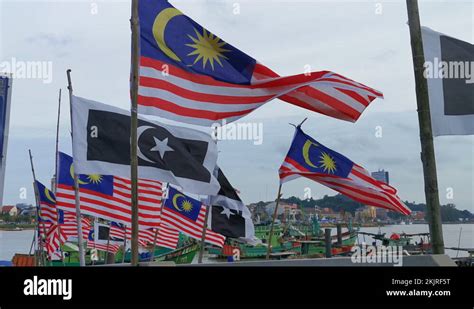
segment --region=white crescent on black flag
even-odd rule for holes
[[[217,167],[214,174],[217,178],[220,186],[220,189],[216,196],[211,196],[210,200],[211,208],[209,215],[209,222],[210,229],[217,233],[221,234],[227,237],[236,238],[241,238],[249,242],[255,242],[255,233],[250,211],[241,200],[237,193],[225,176],[220,168]]]
[[[184,191],[193,193],[213,195],[218,192],[220,187],[217,180],[213,174],[217,159],[217,146],[210,134],[188,128],[166,125],[139,117],[137,130],[138,140],[138,174],[140,178],[158,180],[180,186]],[[120,176],[130,178],[130,112],[101,103],[73,96],[72,101],[73,150],[75,172],[79,174],[95,174]]]
[[[426,27],[422,27],[422,35],[425,60],[425,77],[427,78],[433,134],[434,136],[449,135],[470,135],[474,134],[474,45],[443,34],[432,30]]]

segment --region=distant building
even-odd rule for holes
[[[285,212],[291,214],[295,215],[301,213],[301,211],[296,204],[290,204],[282,202],[280,202],[279,205],[277,213],[278,217],[279,216],[285,213]],[[275,211],[276,202],[271,202],[266,205],[266,210],[268,215],[272,217],[273,217],[274,209]]]
[[[388,210],[381,208],[377,208],[376,211],[376,218],[380,220],[385,220],[389,217],[387,216]]]
[[[19,212],[20,215],[27,216],[36,216],[36,207],[31,207],[27,208],[21,208],[21,210]]]
[[[17,207],[19,211],[23,209],[27,209],[33,207],[31,204],[21,203],[17,203],[16,206]]]
[[[373,206],[368,206],[368,213],[370,217],[370,218],[375,219],[377,216],[376,212],[377,208]]]
[[[11,216],[16,216],[18,213],[18,208],[16,206],[10,205],[6,205],[1,208],[1,215],[8,214]]]
[[[366,222],[373,221],[375,218],[375,216],[374,216],[376,212],[375,207],[367,206],[366,207],[360,208],[356,210],[355,215],[355,219],[361,222]]]
[[[377,180],[383,182],[387,184],[389,184],[389,172],[382,169],[383,170],[381,170],[374,172],[371,173],[372,177]]]
[[[421,211],[412,211],[411,216],[414,220],[419,221],[423,221],[425,218],[425,212]]]

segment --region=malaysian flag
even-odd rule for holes
[[[131,228],[121,224],[115,222],[111,222],[109,235],[114,242],[122,240],[123,241],[131,239]],[[138,236],[138,242],[140,246],[145,247],[150,243],[152,243],[154,238],[154,229],[139,229]]]
[[[176,249],[178,245],[179,241],[180,232],[176,229],[166,224],[162,224],[158,230],[156,245],[162,247],[168,248],[171,249]]]
[[[61,258],[60,247],[66,240],[64,234],[61,233],[57,223],[58,223],[58,213],[57,213],[55,197],[54,193],[48,189],[41,183],[39,181],[35,181],[39,205],[38,220],[39,223],[38,228],[38,235],[44,245],[43,249],[47,252],[51,260]]]
[[[62,234],[64,235],[67,240],[70,238],[76,238],[77,240],[78,235],[76,214],[73,212],[58,210],[58,225]],[[87,240],[89,236],[92,226],[91,220],[87,218],[81,217],[83,239]]]
[[[97,242],[95,239],[95,232],[96,232],[94,228],[92,228],[89,232],[87,239],[87,248],[91,249],[95,249],[101,251],[105,251],[110,253],[115,254],[119,251],[120,247],[120,245],[113,243],[109,241],[105,242]]]
[[[39,217],[40,221],[44,222],[57,223],[57,218],[56,201],[54,193],[48,189],[41,183],[39,181],[35,181],[35,184],[37,191],[39,202]]]
[[[156,246],[167,247],[165,248],[176,249],[179,241],[179,231],[165,224],[161,224],[158,230],[156,241]],[[124,240],[124,237],[131,238],[131,229],[120,225],[114,222],[112,222],[110,226],[110,237],[114,240]],[[153,244],[156,229],[148,229],[144,230],[140,229],[139,232],[139,245],[144,247],[148,244]]]
[[[266,103],[277,98],[297,106],[335,118],[355,122],[368,105],[377,97],[383,98],[382,93],[338,74],[327,71],[323,71],[282,77],[257,61],[208,31],[164,0],[158,1],[141,1],[139,5],[140,33],[140,71],[138,101],[139,112],[159,116],[177,121],[206,126],[225,120],[229,122],[239,119]]]
[[[47,233],[46,239],[46,243],[45,248],[51,260],[57,259],[61,259],[62,257],[60,246],[66,242],[66,238],[64,234],[62,233],[61,232],[57,224],[51,224],[50,228]]]
[[[389,185],[372,178],[366,170],[341,154],[331,150],[304,133],[298,125],[290,149],[279,170],[280,182],[283,183],[302,176],[311,179],[337,191],[342,194],[356,201],[366,205],[384,208],[407,215],[412,212],[399,198],[396,194],[397,190]]]
[[[129,179],[114,176],[100,175],[79,175],[80,207],[81,213],[112,221],[119,222],[127,225],[131,225],[131,183]],[[153,227],[158,227],[160,220],[160,213],[162,193],[162,186],[161,182],[149,180],[139,179],[138,183],[139,201],[139,225],[144,228]],[[59,155],[59,172],[57,192],[57,207],[66,211],[75,212],[74,174],[72,164],[72,157],[60,152]]]
[[[206,208],[202,203],[185,195],[173,188],[169,187],[168,197],[164,203],[162,214],[162,222],[195,239],[201,240],[204,223]],[[216,246],[223,247],[225,240],[225,236],[214,232],[207,228],[205,237],[205,241]]]
[[[96,249],[100,251],[108,251],[109,253],[116,254],[119,250],[120,249],[120,245],[110,243],[108,244],[100,244],[96,243],[93,241],[88,241],[87,244],[87,248],[92,249]]]
[[[111,222],[110,225],[109,235],[112,240],[124,240],[125,236],[126,238],[125,226],[119,223],[113,222]]]

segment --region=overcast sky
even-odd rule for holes
[[[345,155],[370,171],[382,168],[389,171],[391,184],[399,190],[399,196],[404,200],[424,202],[424,195],[413,71],[405,1],[278,1],[262,0],[228,1],[183,0],[170,2],[186,14],[226,41],[283,75],[302,73],[308,64],[312,71],[330,70],[382,91],[386,99],[373,101],[356,124],[325,117],[276,100],[266,105],[239,121],[263,123],[263,145],[254,145],[252,141],[219,141],[219,164],[246,203],[275,199],[278,184],[278,168],[290,145],[294,129],[286,123],[296,123],[308,116],[303,129],[321,143]],[[61,150],[70,153],[68,101],[66,90],[66,69],[71,68],[76,95],[125,108],[129,107],[130,31],[129,23],[130,1],[18,1],[0,0],[0,61],[51,61],[53,68],[52,82],[46,84],[40,79],[18,79],[14,81],[4,203],[33,202],[31,173],[27,150],[32,149],[39,180],[47,184],[54,172],[54,143],[58,89],[63,88],[63,113],[61,119]],[[435,138],[440,198],[442,203],[455,203],[458,208],[473,210],[474,199],[473,186],[474,139],[471,135]],[[435,30],[472,43],[474,7],[472,1],[420,1],[421,23]],[[335,192],[309,180],[301,179],[284,184],[283,196],[302,196],[307,186],[315,199]],[[28,193],[26,201],[20,199],[20,188],[26,188]],[[377,126],[382,129],[382,137],[376,137]],[[452,189],[453,199],[447,199],[447,191]],[[234,14],[237,3],[240,14]]]

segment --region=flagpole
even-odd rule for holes
[[[36,212],[37,216],[36,217],[36,221],[35,225],[36,225],[35,231],[33,236],[32,245],[34,252],[35,266],[38,266],[38,261],[37,254],[38,248],[37,235],[35,234],[39,233],[39,218],[38,207]],[[30,255],[31,253],[31,246],[30,248]]]
[[[131,243],[131,266],[137,266],[139,258],[138,253],[138,163],[137,150],[138,146],[137,135],[137,125],[138,123],[137,110],[139,63],[139,29],[138,0],[132,0],[131,15],[131,19],[130,19],[132,35],[131,68],[131,126],[130,130],[131,134],[130,158],[131,174],[131,208],[132,212],[131,217],[132,224]]]
[[[59,142],[59,132],[60,122],[61,102],[61,95],[62,89],[59,89],[58,108],[57,120],[56,135],[55,162],[55,184],[54,191],[55,195],[57,191],[58,179],[58,162]]]
[[[78,176],[76,172],[74,172],[74,180],[75,202],[76,215],[77,227],[78,238],[79,256],[80,266],[85,266],[85,258],[83,242],[83,233],[81,217],[80,208],[80,202],[79,189]],[[71,78],[71,71],[69,68],[67,71],[68,86],[69,94],[70,109],[71,117],[71,132],[73,131],[72,116],[72,102],[73,90]]]
[[[425,61],[423,48],[418,4],[417,0],[406,0],[413,59],[416,90],[418,116],[420,132],[421,152],[421,157],[423,169],[427,210],[427,214],[432,242],[432,250],[434,254],[444,254],[444,246],[438,189],[436,165],[431,122],[427,81],[424,75],[424,63]]]
[[[151,258],[151,261],[155,260],[154,259],[154,257],[156,245],[158,230],[158,228],[157,228],[155,233],[153,247]],[[164,205],[164,200],[162,199],[161,203],[160,214],[162,214]],[[167,190],[168,186],[168,184],[167,183],[165,190]],[[161,222],[159,227],[160,229],[161,227]]]
[[[207,202],[206,206],[205,217],[202,231],[201,246],[198,258],[198,263],[201,264],[202,262],[204,252],[205,242],[205,238],[207,229],[209,212],[210,207]],[[209,202],[209,199],[208,200]]]
[[[151,254],[150,262],[153,262],[155,253],[156,244],[157,240],[158,228],[155,228],[154,238],[153,243]]]
[[[124,244],[123,249],[122,260],[122,264],[125,263],[126,246],[127,238],[126,231],[126,227],[125,226],[124,235]]]
[[[54,190],[54,194],[56,195],[58,183],[58,163],[59,141],[59,132],[60,122],[61,102],[61,98],[62,90],[60,87],[59,91],[58,104],[58,105],[57,127],[56,128],[56,138],[55,159],[55,178],[54,176],[55,181],[54,188],[51,189]],[[64,257],[62,248],[60,243],[59,249],[60,249],[62,264],[63,262],[63,266],[65,266]],[[60,235],[61,233],[61,227],[58,221],[56,221],[58,232]],[[58,210],[56,208],[56,215],[57,217],[57,212]]]
[[[107,241],[106,251],[105,262],[104,264],[107,264],[108,262],[109,252],[110,236],[110,225],[109,227],[109,231]]]
[[[38,218],[38,232],[41,227],[40,226],[40,218],[42,218],[41,209],[39,199],[39,194],[36,182],[36,177],[33,163],[33,159],[32,154],[30,148],[29,150],[29,154],[32,173],[33,179],[33,184],[37,208]],[[40,244],[41,258],[43,262],[43,266],[46,266],[46,261],[44,256],[43,243],[41,236],[40,238]],[[46,240],[47,236],[47,232],[44,223],[42,227],[43,231],[43,234]]]
[[[274,229],[274,225],[277,215],[278,208],[281,196],[281,191],[282,185],[280,182],[277,196],[276,203],[274,212],[273,216],[272,221],[270,232],[267,243],[267,252],[266,259],[269,259],[272,248],[271,247],[271,241]]]

